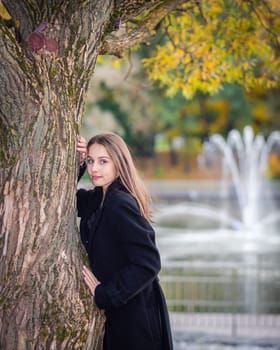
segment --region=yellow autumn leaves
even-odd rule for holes
[[[9,13],[5,7],[4,6],[1,0],[0,3],[0,18],[1,18],[7,21],[11,19],[11,17]]]
[[[179,89],[185,97],[190,98],[198,91],[213,94],[217,93],[224,83],[238,83],[248,89],[257,86],[268,88],[279,86],[280,64],[277,54],[277,48],[279,51],[280,35],[280,10],[276,0],[272,0],[264,2],[216,0],[201,0],[200,4],[201,8],[195,7],[187,11],[168,19],[167,27],[168,40],[156,48],[156,53],[150,58],[143,60],[150,78],[159,82],[161,86],[167,87],[167,93],[173,96]]]

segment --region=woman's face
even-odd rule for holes
[[[109,185],[115,180],[117,176],[117,172],[114,164],[106,149],[103,145],[99,144],[94,144],[89,147],[87,158],[87,170],[95,187],[96,186],[103,187],[103,192],[105,193]]]

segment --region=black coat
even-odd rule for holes
[[[102,195],[102,189],[97,187],[93,190],[80,189],[77,193],[78,214],[81,218],[80,226],[81,238],[88,254],[91,269],[96,277],[102,283],[95,289],[95,302],[98,307],[105,310],[106,317],[104,343],[104,350],[173,350],[171,332],[165,299],[159,284],[157,275],[161,267],[159,253],[155,243],[154,229],[141,214],[136,201],[124,188],[119,181],[115,181],[108,188],[102,208],[100,206]]]

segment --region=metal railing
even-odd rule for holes
[[[214,327],[216,331],[225,327],[223,333],[234,335],[246,330],[251,334],[253,328],[258,335],[269,336],[267,329],[280,336],[280,268],[279,264],[267,262],[259,256],[253,263],[249,261],[245,262],[230,262],[192,261],[164,261],[160,276],[161,285],[165,293],[173,327],[180,330],[189,329],[199,330],[204,329],[210,330]],[[263,332],[258,331],[259,327]]]

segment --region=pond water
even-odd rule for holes
[[[160,202],[156,211],[156,223],[155,227],[158,246],[161,254],[163,269],[167,266],[176,266],[177,271],[172,267],[169,271],[168,278],[172,280],[172,274],[180,273],[186,275],[187,280],[185,288],[197,288],[197,295],[185,302],[194,304],[202,296],[209,301],[212,297],[209,293],[211,289],[213,294],[217,294],[217,290],[211,283],[211,273],[220,278],[227,278],[234,270],[236,287],[230,284],[226,293],[225,282],[218,293],[230,294],[232,289],[236,290],[237,298],[240,303],[239,312],[253,314],[275,313],[280,314],[280,222],[279,209],[274,211],[274,217],[264,224],[261,223],[250,228],[242,226],[232,215],[225,215],[224,208],[234,207],[233,202],[222,205],[219,209],[215,198],[212,206],[208,198],[205,202],[178,202],[166,203]],[[233,337],[229,339],[206,335],[202,332],[198,334],[190,332],[186,326],[186,332],[179,332],[174,329],[174,342],[175,350],[230,350],[234,349],[241,350],[280,350],[280,324],[278,337],[253,339],[249,337],[250,339]],[[207,294],[202,290],[195,287],[195,283],[202,285],[199,278],[209,278],[203,288],[208,290]],[[176,292],[166,293],[167,298],[172,298],[172,293],[182,298],[180,290],[176,286]],[[211,312],[211,308],[207,306],[204,310]],[[180,268],[181,263],[184,268]],[[221,304],[226,302],[221,300]]]

